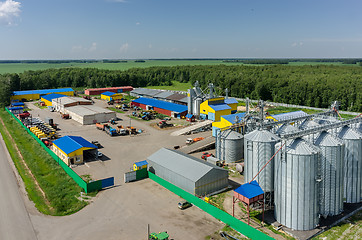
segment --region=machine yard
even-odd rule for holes
[[[16,100],[9,109],[22,120],[28,129],[49,148],[67,173],[73,172],[83,180],[72,179],[87,192],[104,189],[96,195],[79,194],[78,199],[91,204],[79,212],[68,217],[56,218],[40,215],[30,204],[31,218],[40,239],[51,239],[62,234],[64,228],[72,230],[68,237],[97,239],[101,236],[112,239],[117,234],[122,238],[144,238],[150,224],[152,232],[168,231],[172,239],[202,239],[206,238],[221,239],[229,234],[238,238],[245,238],[242,233],[254,239],[247,222],[259,237],[285,239],[289,235],[299,239],[307,239],[323,231],[339,219],[361,208],[360,197],[360,154],[346,155],[356,169],[352,171],[343,163],[345,145],[351,152],[360,152],[360,118],[349,120],[344,123],[331,115],[336,113],[337,104],[331,110],[313,115],[300,111],[275,115],[265,114],[263,101],[251,109],[248,101],[244,113],[237,112],[237,100],[214,96],[212,83],[209,87],[210,94],[205,94],[196,83],[195,88],[189,90],[188,96],[178,93],[144,89],[135,89],[132,102],[123,102],[123,95],[107,91],[99,97],[76,98],[52,93],[41,98],[48,107],[40,107],[44,102],[27,101],[24,110]],[[181,211],[176,206],[184,198],[197,205]],[[151,179],[138,178],[138,171],[146,166]],[[338,165],[336,169],[330,168],[327,161],[333,161]],[[84,230],[77,235],[76,230],[88,222]],[[324,156],[325,162],[320,162],[318,154]],[[223,224],[232,222],[233,230]],[[332,135],[337,132],[343,142]],[[346,183],[342,176],[352,177]],[[343,194],[342,187],[345,183],[347,191]],[[329,154],[330,150],[336,152],[336,156]],[[35,92],[27,91],[25,97]],[[287,196],[301,195],[295,199]],[[289,166],[290,161],[298,165]],[[62,227],[52,229],[54,225]],[[48,233],[45,228],[52,228]],[[289,182],[294,184],[291,189]]]

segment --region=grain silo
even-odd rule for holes
[[[317,146],[321,149],[321,159],[320,172],[322,180],[320,184],[320,214],[324,216],[331,216],[340,214],[343,210],[343,190],[344,180],[343,176],[344,160],[344,146],[343,142],[339,139],[330,134],[323,130],[316,139],[314,143]]]
[[[296,230],[310,230],[316,227],[319,220],[318,215],[319,211],[318,206],[318,163],[319,155],[317,147],[316,147],[300,138],[298,138],[292,141],[288,141],[281,151],[277,153],[275,161],[275,180],[274,185],[275,207],[275,217],[278,222],[289,228]],[[280,144],[277,144],[277,148],[280,149]]]
[[[289,133],[294,131],[298,131],[298,128],[297,128],[292,125],[288,123],[286,123],[284,124],[277,129],[276,134],[280,134]]]
[[[245,178],[245,182],[250,182],[253,178],[270,159],[275,153],[275,144],[280,140],[277,136],[270,132],[265,130],[254,130],[244,136],[244,154]],[[274,158],[255,179],[263,190],[265,192],[272,192],[274,189]]]
[[[244,150],[244,136],[236,131],[232,131],[231,129],[220,132],[220,146],[217,147],[220,151],[220,152],[217,157],[221,160],[225,160],[226,163],[230,163],[235,162],[243,158],[244,156],[243,152]]]
[[[362,134],[357,130],[353,129],[348,126],[344,126],[338,133],[338,137],[344,141],[345,145],[344,168],[344,198],[347,203],[357,203],[361,202],[361,195],[362,173]]]

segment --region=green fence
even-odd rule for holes
[[[5,109],[22,127],[40,144],[43,148],[63,169],[81,188],[83,188],[86,193],[102,189],[102,184],[96,184],[93,182],[88,184],[76,173],[66,164],[53,152],[34,134],[12,113],[6,108]],[[99,187],[100,185],[100,188],[96,188]],[[94,181],[97,182],[99,181]]]
[[[257,230],[243,222],[233,217],[229,214],[221,210],[191,194],[170,183],[163,179],[150,172],[148,172],[149,178],[161,185],[177,195],[192,203],[201,209],[214,217],[219,220],[230,226],[237,231],[248,237],[252,239],[273,239],[265,234]]]

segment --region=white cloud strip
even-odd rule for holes
[[[11,0],[8,0],[0,2],[0,24],[10,25],[14,25],[14,20],[18,17],[20,16],[20,11],[21,13],[20,7],[21,9],[21,4],[22,3]]]

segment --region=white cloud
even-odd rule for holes
[[[141,23],[140,22],[136,22],[136,25],[140,25]]]
[[[93,42],[90,48],[89,49],[90,52],[92,52],[96,50],[97,48],[97,43]]]
[[[294,47],[303,46],[304,43],[302,42],[295,42],[291,44],[291,47]]]
[[[151,49],[153,47],[152,44],[149,44],[148,47],[149,48]]]
[[[18,17],[19,17],[21,10],[20,11],[21,5],[21,4],[22,3],[11,0],[7,0],[3,2],[0,2],[0,23],[8,25],[14,25],[14,20]]]
[[[120,52],[127,52],[129,48],[129,44],[127,43],[123,44],[122,44],[120,48]]]

